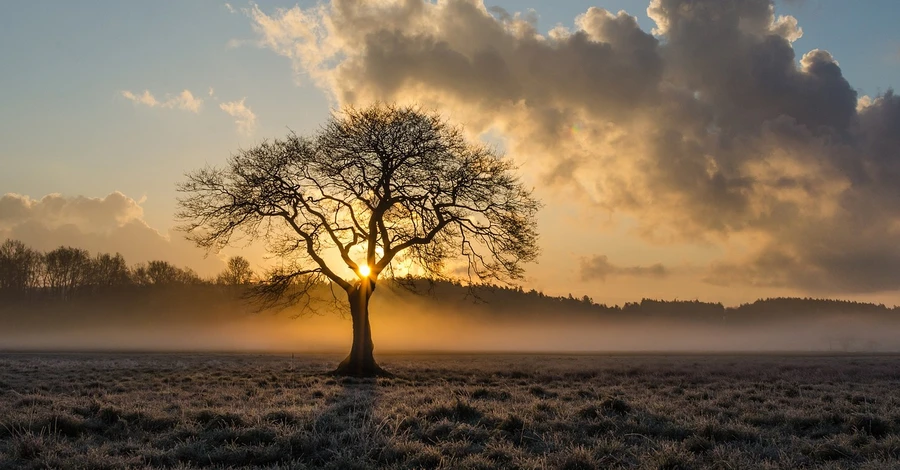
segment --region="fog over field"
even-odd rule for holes
[[[446,352],[900,352],[900,322],[887,315],[856,314],[798,315],[794,318],[769,316],[760,319],[706,318],[701,321],[676,315],[642,315],[623,313],[587,312],[562,305],[553,311],[519,311],[495,304],[462,300],[444,305],[441,298],[387,292],[374,298],[371,317],[376,353],[423,351]],[[254,313],[252,307],[239,299],[203,291],[175,293],[155,299],[153,293],[116,299],[93,298],[65,303],[23,304],[0,309],[0,350],[83,350],[343,352],[351,342],[350,318],[323,306],[318,312],[295,317],[300,310]]]

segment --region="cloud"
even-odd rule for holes
[[[0,196],[0,241],[10,238],[19,240],[36,249],[46,251],[63,245],[83,248],[95,253],[122,253],[129,263],[135,263],[153,260],[165,260],[179,266],[189,266],[202,275],[210,275],[220,272],[224,267],[223,261],[215,257],[206,257],[203,251],[195,247],[179,233],[171,232],[162,234],[148,225],[143,219],[143,209],[137,201],[117,191],[101,198],[80,196],[68,197],[57,194],[51,194],[38,199],[11,193]]]
[[[195,113],[199,113],[203,100],[194,96],[189,90],[184,90],[180,93],[174,96],[167,96],[166,101],[159,101],[149,90],[145,90],[140,95],[126,90],[121,92],[121,95],[135,103],[144,105],[152,108],[156,107],[172,109],[177,109],[189,111]]]
[[[187,90],[183,90],[180,94],[166,102],[164,106],[190,111],[195,113],[199,113],[200,107],[203,101],[201,98],[196,98]]]
[[[246,135],[250,135],[255,131],[257,123],[257,117],[248,106],[245,105],[245,97],[238,101],[224,102],[219,105],[222,110],[229,115],[235,118],[235,123],[239,132]]]
[[[51,194],[37,200],[21,195],[10,193],[0,197],[0,228],[8,228],[33,220],[40,220],[42,224],[54,227],[71,224],[81,227],[90,227],[96,230],[106,230],[143,218],[143,210],[138,203],[120,192],[116,191],[103,198],[90,198],[82,196],[67,197],[57,194]]]
[[[141,95],[137,95],[130,91],[121,91],[122,96],[136,103],[145,105],[151,107],[156,107],[160,105],[159,101],[146,89]]]
[[[247,12],[260,44],[289,59],[297,75],[308,76],[340,105],[385,100],[437,108],[478,136],[489,131],[502,137],[510,155],[522,164],[523,170],[542,175],[545,187],[593,210],[620,213],[639,221],[634,233],[653,243],[689,242],[718,246],[725,255],[711,267],[710,280],[834,292],[868,292],[900,289],[900,250],[895,248],[900,222],[900,101],[892,92],[861,101],[831,53],[817,49],[799,54],[793,48],[802,31],[796,18],[776,15],[771,0],[651,0],[646,12],[656,25],[651,32],[642,30],[633,16],[592,7],[572,22],[543,35],[535,27],[535,16],[488,9],[479,0],[384,0],[376,2],[334,0],[309,9],[279,9],[267,14],[255,5]]]
[[[658,263],[648,266],[619,266],[611,263],[606,255],[596,255],[589,258],[582,258],[580,265],[580,276],[583,281],[599,280],[605,281],[607,277],[616,276],[648,277],[653,278],[663,278],[669,276],[669,270],[663,265]]]
[[[135,103],[154,108],[180,109],[199,114],[204,99],[196,97],[187,89],[174,96],[167,95],[165,101],[160,101],[148,90],[138,94],[126,90],[121,92],[121,95]],[[246,97],[239,100],[220,103],[219,108],[235,119],[235,123],[239,132],[246,135],[251,135],[255,131],[257,123],[257,116],[245,103]],[[207,93],[209,99],[218,101],[214,87],[209,87]]]
[[[228,12],[233,14],[238,12],[237,11],[230,3],[224,3],[224,6]]]

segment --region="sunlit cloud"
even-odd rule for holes
[[[164,103],[163,106],[168,107],[191,111],[191,112],[198,113],[203,100],[199,98],[195,98],[190,91],[184,89],[180,94]]]
[[[247,13],[260,45],[289,59],[296,75],[309,77],[340,105],[392,101],[439,109],[477,136],[489,131],[503,137],[508,153],[544,183],[541,188],[594,212],[618,213],[638,221],[633,233],[653,244],[692,243],[719,247],[724,257],[710,268],[710,281],[752,285],[773,285],[810,291],[869,292],[900,289],[900,276],[885,276],[885,272],[900,272],[900,246],[893,241],[900,223],[900,166],[895,163],[900,150],[900,99],[891,92],[861,100],[832,55],[824,50],[794,51],[802,30],[796,18],[777,15],[771,0],[651,0],[647,12],[656,27],[645,32],[633,16],[594,7],[546,35],[538,31],[534,13],[514,14],[470,0],[365,2],[334,0],[314,7],[266,10],[254,5]],[[753,279],[735,274],[755,272]]]
[[[127,90],[121,92],[121,95],[132,102],[153,108],[158,107],[172,109],[178,109],[188,111],[195,113],[199,113],[203,100],[194,96],[190,91],[186,89],[174,96],[167,97],[163,102],[156,98],[149,90],[144,90],[140,95]]]
[[[145,105],[151,107],[155,107],[160,105],[159,101],[146,89],[142,94],[137,95],[130,91],[121,91],[122,96],[136,103]]]
[[[102,230],[118,226],[143,217],[143,210],[139,203],[117,191],[102,198],[91,198],[82,196],[66,197],[59,194],[50,194],[38,199],[33,199],[27,196],[13,193],[8,193],[0,197],[0,229],[8,229],[29,221],[38,220],[45,225],[54,227],[70,225],[97,230]]]
[[[237,101],[223,102],[219,106],[223,111],[234,118],[237,129],[241,134],[250,135],[255,131],[257,123],[257,117],[245,103],[245,98]]]
[[[215,256],[206,257],[204,252],[185,239],[181,233],[169,231],[161,232],[151,227],[144,219],[143,203],[146,197],[136,200],[120,192],[116,191],[102,197],[68,196],[52,194],[36,199],[23,195],[8,193],[0,197],[0,242],[6,239],[17,239],[38,250],[47,251],[63,245],[86,249],[94,253],[121,253],[131,263],[144,262],[152,260],[165,260],[179,266],[188,266],[203,275],[211,275],[219,272],[225,264]]]
[[[290,58],[293,64],[296,78],[305,73],[311,76],[322,86],[326,86],[327,76],[326,65],[341,48],[333,42],[334,37],[326,24],[321,20],[329,13],[323,4],[305,11],[298,6],[288,9],[278,9],[275,16],[266,15],[255,3],[251,8],[244,11],[252,20],[253,29],[258,33],[258,46],[268,48],[283,56]]]

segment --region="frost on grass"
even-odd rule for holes
[[[793,357],[685,356],[681,357],[571,356],[387,356],[382,359],[398,376],[390,379],[340,379],[318,374],[335,358],[315,355],[299,361],[275,355],[42,355],[10,354],[0,356],[0,468],[335,468],[548,468],[571,469],[616,468],[900,468],[900,411],[895,392],[900,382],[899,357]]]

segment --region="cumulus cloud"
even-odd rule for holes
[[[8,228],[33,220],[40,220],[43,224],[53,227],[70,224],[83,227],[92,227],[97,230],[104,231],[143,217],[143,209],[136,201],[117,191],[110,194],[103,198],[90,198],[82,196],[67,197],[57,194],[51,194],[37,200],[21,195],[10,193],[0,197],[0,228]]]
[[[250,135],[255,131],[257,122],[257,117],[245,103],[245,97],[237,101],[224,102],[220,104],[220,109],[234,118],[237,129],[241,134]]]
[[[46,251],[63,245],[83,248],[95,253],[121,253],[131,263],[144,262],[152,260],[166,260],[176,265],[191,267],[204,276],[220,272],[225,265],[219,258],[205,257],[203,251],[195,247],[179,233],[171,232],[162,234],[148,225],[143,219],[143,209],[139,202],[119,192],[114,192],[102,198],[80,196],[68,197],[57,194],[51,194],[38,199],[11,193],[0,196],[0,241],[10,238],[19,240],[36,249]]]
[[[126,90],[121,92],[121,95],[132,102],[153,108],[156,107],[189,111],[195,113],[199,113],[203,100],[194,96],[190,91],[186,89],[174,96],[169,96],[163,101],[158,100],[149,90],[144,90],[140,95]]]
[[[604,281],[611,276],[628,276],[639,277],[662,278],[668,276],[669,270],[663,265],[658,263],[648,266],[620,266],[611,263],[606,255],[596,255],[589,258],[582,258],[580,265],[580,276],[583,281],[599,280]]]
[[[793,44],[803,33],[796,18],[776,15],[772,0],[651,0],[646,12],[656,25],[651,32],[642,30],[633,16],[592,7],[574,19],[572,27],[557,27],[545,35],[538,31],[534,15],[487,9],[480,0],[386,0],[376,1],[334,0],[309,9],[280,9],[266,13],[255,5],[248,12],[260,44],[289,59],[298,74],[308,76],[339,104],[363,104],[377,100],[411,102],[441,110],[477,135],[490,131],[502,135],[508,151],[528,171],[542,174],[547,185],[597,210],[623,213],[639,222],[636,232],[653,243],[694,242],[719,245],[727,255],[711,268],[710,280],[834,292],[869,292],[900,289],[900,245],[895,243],[900,221],[900,99],[891,92],[861,101],[831,53],[818,49],[798,54]]]

